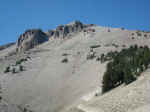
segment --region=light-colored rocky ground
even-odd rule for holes
[[[116,89],[109,93],[102,96],[97,97],[93,97],[96,89],[101,87],[101,82],[103,74],[105,70],[106,63],[102,64],[95,59],[91,60],[87,60],[86,57],[90,50],[90,46],[95,45],[101,45],[101,47],[94,49],[97,55],[113,50],[119,50],[123,48],[122,45],[126,45],[127,47],[133,44],[146,45],[150,45],[150,34],[146,34],[149,36],[146,38],[143,36],[139,37],[138,38],[136,34],[134,35],[135,39],[132,39],[132,33],[136,31],[121,30],[120,28],[109,28],[95,26],[93,27],[96,31],[94,34],[93,32],[86,34],[83,32],[79,33],[68,39],[63,40],[59,39],[51,39],[47,42],[31,50],[29,55],[32,59],[22,64],[26,67],[26,71],[20,73],[14,74],[9,73],[7,74],[3,74],[3,70],[5,66],[11,63],[14,63],[15,57],[11,57],[0,62],[0,83],[2,87],[3,94],[2,95],[3,99],[10,104],[21,107],[25,107],[35,112],[54,112],[65,111],[80,112],[88,110],[88,112],[108,112],[112,111],[116,112],[126,112],[134,110],[137,112],[145,108],[149,109],[149,95],[148,95],[150,86],[149,85],[149,77],[147,74],[150,72],[146,72],[139,80],[132,84],[127,87],[121,87]],[[3,58],[10,52],[16,48],[13,46],[0,52],[0,57]],[[64,53],[70,54],[67,57],[69,61],[68,63],[60,63],[66,57],[61,55]],[[119,45],[118,49],[111,44],[115,44]],[[108,29],[110,29],[111,32],[108,32]],[[5,112],[11,112],[10,110]]]
[[[149,70],[142,74],[142,75],[137,81],[127,86],[122,86],[113,90],[112,91],[101,96],[96,97],[87,102],[81,103],[76,105],[72,110],[75,108],[77,111],[75,112],[78,112],[78,110],[81,110],[85,112],[149,112],[150,100],[150,95],[149,97],[150,89],[150,78],[149,76],[150,70]]]

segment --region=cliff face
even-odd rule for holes
[[[48,36],[43,32],[39,29],[32,29],[30,30],[25,31],[22,35],[20,35],[19,39],[18,37],[17,46],[17,50],[16,48],[17,52],[22,52],[30,49],[33,48],[38,45],[45,42],[46,41],[48,41]]]
[[[42,30],[38,29],[33,29],[25,31],[22,35],[21,34],[17,41],[17,46],[16,51],[19,52],[23,52],[32,48],[33,48],[38,45],[47,41],[48,41],[48,37],[49,39],[53,37],[54,38],[62,38],[62,39],[69,36],[70,34],[79,32],[81,31],[89,25],[87,25],[82,24],[80,21],[76,21],[69,24],[65,25],[60,25],[54,30],[50,30],[46,33],[42,32]]]
[[[55,29],[57,30],[49,30],[48,33],[49,38],[53,37],[56,38],[64,38],[68,36],[72,33],[80,32],[80,31],[86,27],[87,26],[83,24],[79,21],[75,21],[70,24],[64,25],[60,25]]]

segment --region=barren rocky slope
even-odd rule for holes
[[[100,91],[102,77],[105,70],[106,63],[102,64],[95,58],[101,55],[100,54],[108,52],[112,50],[119,50],[125,47],[136,44],[141,45],[149,45],[150,41],[150,33],[141,32],[133,31],[129,31],[125,29],[117,28],[110,28],[90,25],[85,28],[69,35],[68,38],[49,38],[49,41],[43,43],[27,51],[23,54],[15,54],[16,49],[15,45],[9,48],[0,51],[0,80],[2,95],[2,100],[8,103],[4,112],[20,112],[24,111],[43,112],[48,112],[71,111],[76,112],[80,111],[95,112],[107,112],[111,111],[126,112],[130,110],[135,110],[135,112],[139,112],[134,107],[146,106],[148,108],[149,101],[148,99],[149,87],[148,83],[149,79],[149,75],[144,75],[137,81],[127,87],[122,86],[102,96],[94,98],[95,90]],[[21,64],[24,66],[24,71],[15,73],[3,73],[4,69],[9,65],[14,65],[18,59],[26,58],[27,57],[31,58]],[[93,50],[96,52],[96,56],[93,60],[87,60],[87,56],[90,52],[90,47],[99,46]],[[130,95],[125,95],[124,101],[120,102],[120,97],[124,96],[123,94],[126,94],[126,91],[130,93]],[[142,104],[137,104],[134,98],[138,97]],[[130,102],[137,106],[131,106],[127,109],[129,101]],[[139,90],[140,95],[133,90],[137,87]],[[144,87],[145,83],[148,88],[145,90],[140,89]],[[64,59],[68,59],[66,63],[62,63]],[[7,111],[8,108],[14,108],[14,111],[10,110]],[[92,94],[86,95],[86,94],[92,92]],[[129,100],[126,98],[129,97]],[[137,34],[140,33],[141,35]],[[147,74],[148,72],[144,73]]]
[[[6,49],[6,48],[10,47],[16,43],[9,43],[1,46],[0,45],[0,50]]]

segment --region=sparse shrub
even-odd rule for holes
[[[66,58],[65,58],[60,62],[64,63],[68,63],[68,59]]]
[[[96,61],[101,61],[101,57],[98,56],[96,59]]]
[[[21,59],[16,61],[16,65],[18,65],[23,64],[21,63],[27,61],[27,58],[23,58]]]
[[[101,58],[100,59],[102,64],[105,60],[105,55],[103,54],[101,54]]]
[[[80,55],[80,52],[78,50],[77,54]]]
[[[145,39],[147,36],[147,34],[144,34]]]
[[[0,102],[2,100],[2,96],[0,96]]]
[[[29,58],[31,61],[31,58],[32,57],[28,56],[26,58],[26,62]]]
[[[122,47],[126,47],[126,45],[122,45]]]
[[[134,36],[134,33],[130,34],[133,36]]]
[[[95,29],[93,29],[92,32],[95,32]]]
[[[116,48],[118,48],[120,46],[114,43],[111,45],[114,46]]]
[[[20,71],[24,71],[24,67],[21,65],[20,64],[19,69]]]
[[[142,36],[142,33],[139,31],[135,32],[137,33],[137,36]]]
[[[16,65],[19,65],[25,60],[21,59],[16,61]]]
[[[100,94],[96,92],[95,95],[96,97],[100,95]]]
[[[4,73],[6,73],[10,72],[10,67],[9,66],[5,68],[7,69],[4,70]]]
[[[100,45],[93,45],[89,47],[92,49],[97,48],[102,46]]]
[[[35,112],[33,111],[30,109],[28,108],[30,107],[25,107],[21,105],[19,105],[17,106],[20,111],[23,112]]]
[[[87,60],[92,59],[93,59],[97,56],[95,54],[97,53],[95,52],[89,52],[91,53],[87,55]]]

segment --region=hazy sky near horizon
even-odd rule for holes
[[[19,35],[25,31],[27,29],[36,28],[40,28],[45,31],[55,28],[57,25],[62,24],[66,24],[74,20],[79,20],[82,22],[92,24],[97,24],[102,26],[119,27],[124,27],[128,29],[150,30],[150,13],[149,15],[150,7],[150,0],[0,0],[0,45],[3,44],[10,42],[16,41]]]

